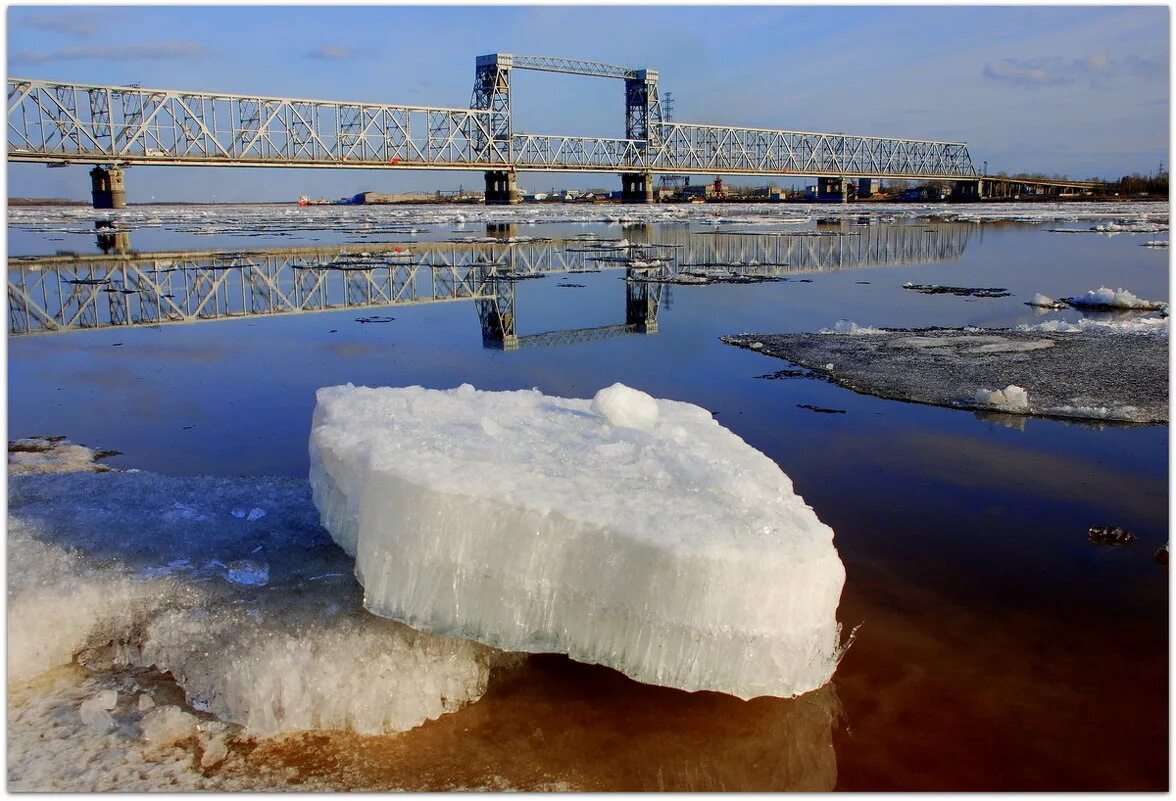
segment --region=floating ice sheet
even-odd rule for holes
[[[799,364],[841,386],[880,397],[962,408],[1065,418],[1086,418],[1157,424],[1168,420],[1168,355],[1166,325],[1158,322],[1128,333],[1109,325],[1084,322],[1083,326],[1055,321],[1017,330],[968,328],[964,329],[872,330],[868,336],[850,329],[809,334],[747,334],[724,337],[722,341]]]
[[[549,397],[537,391],[481,392],[468,385],[450,391],[345,386],[320,389],[311,436],[311,482],[324,525],[355,560],[369,610],[436,633],[469,638],[510,651],[561,652],[581,661],[608,665],[644,682],[692,690],[715,690],[747,698],[760,695],[795,696],[828,682],[839,655],[836,610],[845,576],[828,528],[802,500],[776,464],[722,427],[703,408],[656,398],[618,384],[600,392],[593,401]]]

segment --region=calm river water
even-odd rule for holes
[[[262,743],[255,755],[357,788],[536,787],[601,790],[1166,790],[1168,786],[1168,570],[1152,558],[1168,538],[1168,429],[1000,417],[878,399],[808,378],[765,379],[788,363],[720,343],[725,333],[815,331],[844,319],[871,326],[1008,326],[1078,314],[1040,312],[1024,304],[1037,292],[1063,298],[1105,285],[1168,301],[1168,250],[1140,246],[1168,233],[1058,233],[1123,218],[1167,219],[1166,205],[963,206],[559,208],[140,208],[117,214],[65,209],[13,209],[8,220],[10,257],[107,250],[230,252],[192,258],[229,264],[240,250],[394,243],[429,254],[434,263],[508,258],[515,271],[570,265],[575,271],[511,283],[516,346],[488,339],[475,300],[10,335],[8,342],[8,437],[51,433],[123,453],[109,464],[172,474],[307,474],[307,443],[315,389],[330,384],[527,389],[584,398],[616,380],[658,396],[696,403],[780,466],[835,536],[848,576],[837,617],[859,634],[827,688],[792,701],[685,693],[637,684],[607,669],[541,656],[467,708],[402,735],[369,739],[338,734]],[[745,284],[649,285],[637,298],[603,241],[624,240],[697,273],[733,263],[789,279]],[[905,283],[1007,288],[1003,299],[920,294],[902,288]],[[1086,533],[1095,524],[1123,525],[1139,538],[1127,548],[1096,548]],[[57,296],[80,321],[108,322],[112,311]],[[10,288],[58,270],[9,263]]]

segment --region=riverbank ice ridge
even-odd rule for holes
[[[452,390],[339,386],[319,389],[310,440],[310,484],[323,524],[338,544],[354,557],[368,610],[432,633],[467,638],[507,651],[563,653],[578,661],[608,665],[639,681],[688,690],[713,690],[741,697],[798,695],[828,683],[841,653],[836,612],[845,577],[830,529],[800,497],[776,463],[721,426],[701,407],[651,396],[618,383],[600,391],[592,401],[547,396],[538,391],[480,392],[468,384]]]

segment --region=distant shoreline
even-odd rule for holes
[[[958,203],[942,200],[942,205],[952,206],[986,204],[1026,204],[1060,202],[1067,203],[1095,203],[1168,202],[1168,196],[1117,196],[1093,195],[1084,197],[1022,198],[996,198]],[[297,201],[273,200],[266,201],[157,201],[128,203],[128,207],[180,206],[208,207],[231,206],[298,206]],[[34,198],[19,197],[7,199],[9,207],[91,207],[90,201],[59,198]],[[819,205],[810,200],[795,200],[769,201],[751,198],[716,202],[724,204]],[[399,206],[406,205],[454,205],[459,203],[431,200],[417,200],[366,204],[314,204],[325,205]],[[853,201],[848,205],[886,205],[891,203],[910,202],[926,204],[932,201],[900,201],[887,199]],[[538,201],[518,205],[550,205],[563,202]],[[683,205],[680,203],[662,202],[648,205]],[[836,201],[824,201],[820,205],[841,205]],[[708,201],[708,205],[715,205],[716,201]],[[459,205],[470,205],[468,201]],[[617,204],[613,201],[605,202],[611,204]]]

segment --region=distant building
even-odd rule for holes
[[[349,203],[359,205],[373,205],[406,202],[419,202],[423,200],[433,200],[436,194],[423,192],[392,194],[370,191],[360,193],[350,198]]]
[[[708,183],[706,184],[693,184],[682,187],[681,192],[682,196],[693,199],[705,199],[714,196],[714,189],[712,184]]]

